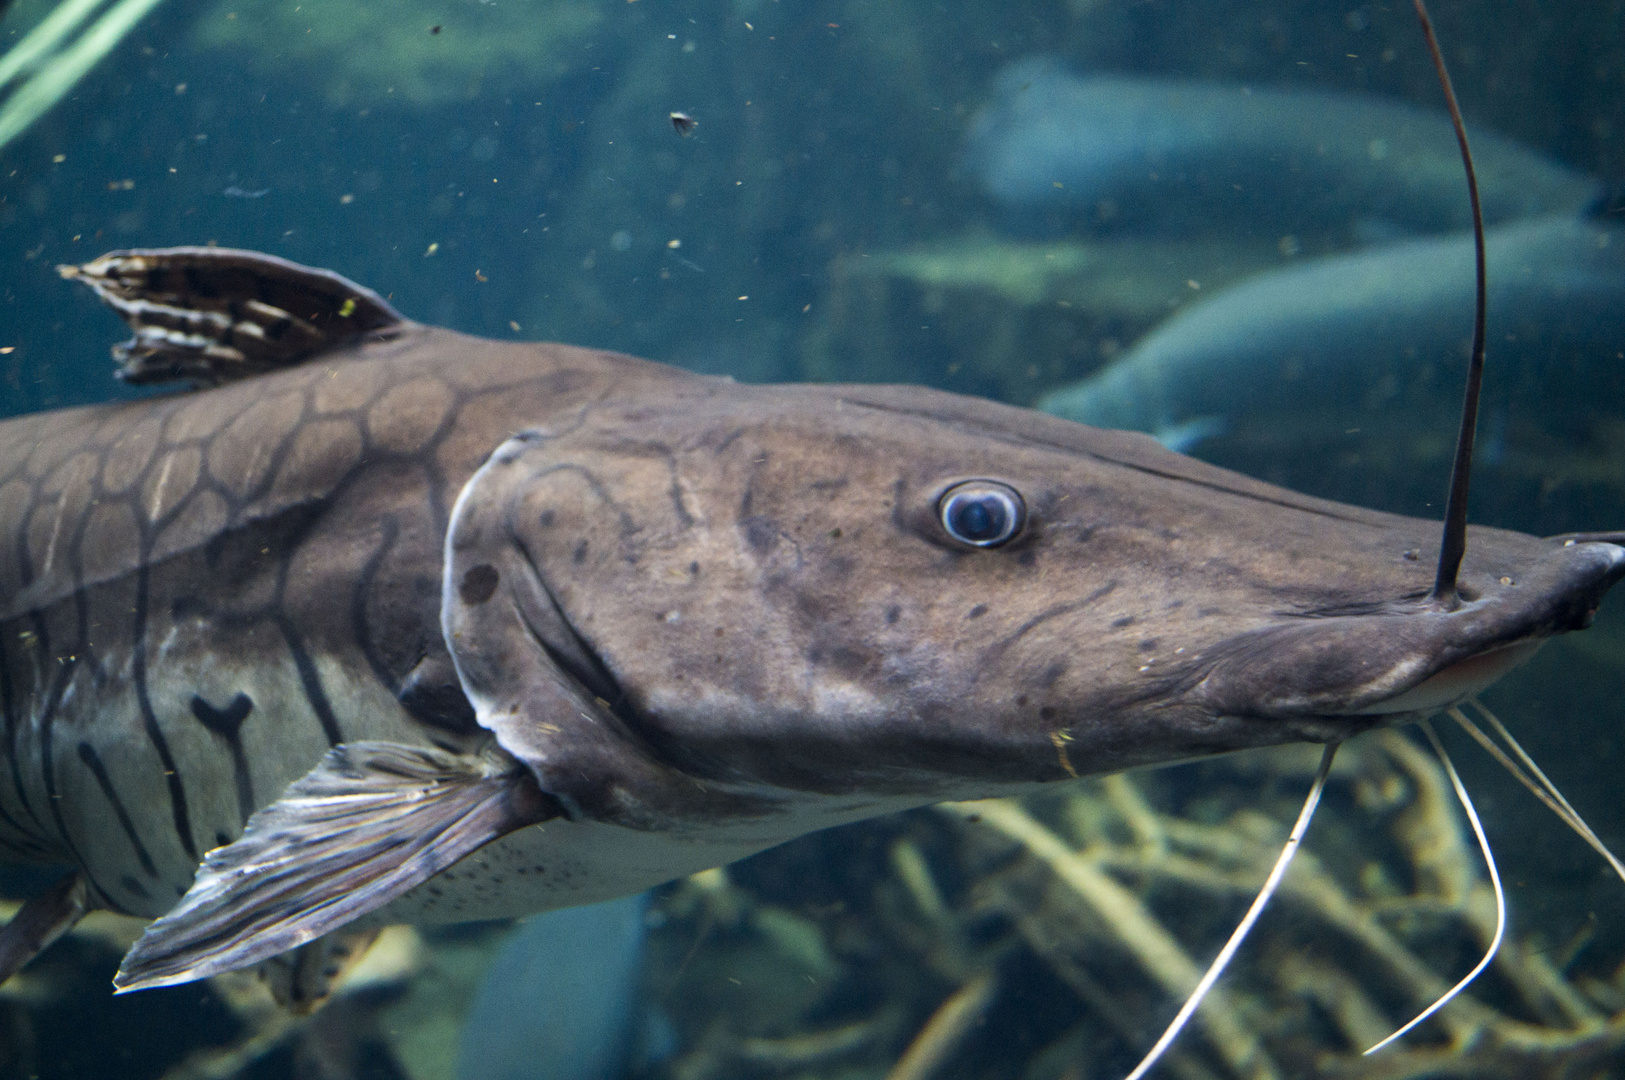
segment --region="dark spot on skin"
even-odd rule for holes
[[[477,606],[490,600],[499,585],[499,574],[490,564],[481,564],[467,570],[463,576],[459,588],[459,595],[466,606]]]
[[[720,626],[715,629],[714,633],[716,637],[723,637],[725,632],[723,627]]]
[[[1049,666],[1041,675],[1038,680],[1038,685],[1046,689],[1054,685],[1067,670],[1067,663],[1058,661]]]
[[[556,519],[555,511],[550,508],[542,511],[539,516],[538,521],[539,525],[543,527],[551,527],[554,523]]]
[[[575,547],[572,552],[572,561],[577,564],[584,563],[588,549],[588,540],[582,539]]]
[[[885,621],[887,625],[895,625],[900,618],[901,610],[898,605],[893,605],[888,607],[885,613]]]
[[[841,528],[838,527],[831,530],[828,535],[832,539],[841,539],[844,534]]]
[[[689,573],[693,576],[697,576],[700,572],[700,564],[696,561],[691,561],[689,568]]]
[[[760,515],[753,515],[744,519],[741,523],[744,528],[747,542],[757,554],[764,555],[770,552],[778,542],[780,532],[770,519]]]
[[[870,657],[864,652],[844,645],[837,645],[826,650],[817,646],[809,650],[807,655],[810,663],[825,665],[846,676],[855,677],[868,670]]]
[[[967,620],[979,618],[987,613],[988,609],[987,604],[978,603],[971,608],[966,616]]]
[[[1019,707],[1025,707],[1028,703],[1029,699],[1027,695],[1023,694],[1018,696],[1016,700],[1016,705]]]
[[[1159,639],[1153,638],[1148,638],[1140,641],[1137,647],[1142,651],[1153,651],[1159,646]]]
[[[1110,625],[1113,629],[1121,629],[1133,625],[1136,620],[1135,616],[1124,616],[1112,621]]]
[[[1055,708],[1051,706],[1042,706],[1039,711],[1039,715],[1042,720],[1049,720],[1053,718],[1056,712]]]

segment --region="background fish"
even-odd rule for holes
[[[1210,80],[1072,74],[1055,58],[1033,57],[1010,64],[995,77],[992,96],[973,121],[963,149],[964,170],[1027,231],[1133,233],[1180,237],[1224,232],[1273,240],[1286,238],[1311,250],[1400,235],[1458,231],[1470,224],[1453,133],[1447,115],[1377,96]],[[1577,210],[1595,195],[1595,184],[1534,150],[1492,132],[1475,128],[1472,137],[1486,221],[1493,224],[1523,217]]]
[[[491,964],[471,1004],[460,1037],[457,1068],[459,1080],[610,1080],[623,1074],[630,1062],[638,1017],[647,895],[636,895],[598,904],[545,913],[526,920],[517,927]]]
[[[1472,241],[1469,235],[1404,242],[1263,272],[1184,307],[1098,373],[1041,399],[1044,410],[1096,425],[1200,436],[1191,442],[1205,458],[1344,498],[1383,497],[1420,512],[1436,497],[1429,466],[1449,459],[1448,422],[1457,409],[1472,326]],[[1619,489],[1620,426],[1625,417],[1625,223],[1602,207],[1592,216],[1548,218],[1500,226],[1489,236],[1489,354],[1493,377],[1487,381],[1481,422],[1478,499],[1492,501],[1498,520],[1565,526],[1588,513],[1593,495]]]

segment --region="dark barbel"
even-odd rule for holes
[[[1445,98],[1462,156],[1469,192],[1475,245],[1476,297],[1474,332],[1460,426],[1451,475],[1438,568],[1431,599],[1449,611],[1458,607],[1457,577],[1466,547],[1468,492],[1486,350],[1487,277],[1484,230],[1479,191],[1469,143],[1455,93],[1424,0],[1413,1]]]

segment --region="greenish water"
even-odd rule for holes
[[[115,248],[205,243],[257,249],[342,273],[385,294],[409,317],[495,338],[555,340],[620,350],[746,381],[902,381],[1030,404],[1122,357],[1163,318],[1249,276],[1407,238],[1386,216],[1347,206],[1323,230],[1221,211],[1170,232],[1114,225],[1101,201],[1016,206],[986,183],[971,135],[1010,63],[1050,56],[1068,70],[1370,96],[1437,110],[1440,93],[1408,6],[1086,0],[992,4],[822,0],[818,2],[168,0],[0,157],[0,415],[115,399],[107,351],[124,327],[53,270]],[[630,1071],[652,1077],[884,1077],[953,995],[992,971],[993,989],[928,1077],[1097,1078],[1125,1073],[1176,1006],[1139,964],[1007,840],[930,811],[809,838],[653,897],[642,974],[623,975],[641,1017]],[[117,931],[71,935],[0,995],[0,1079],[182,1076],[453,1077],[459,1028],[506,927],[430,931],[399,971],[278,1037],[254,1009],[207,985],[110,997]],[[1625,3],[1440,5],[1435,15],[1469,123],[1505,136],[1584,181],[1625,182]],[[1625,1024],[1625,887],[1520,789],[1454,739],[1504,865],[1520,958],[1477,990],[1519,1032]],[[1540,433],[1482,468],[1474,520],[1543,533],[1617,527],[1625,520],[1625,403],[1606,351],[1518,370],[1521,344],[1491,341],[1490,379],[1513,410],[1501,431]],[[1286,904],[1236,975],[1235,1017],[1264,1043],[1279,1076],[1313,1075],[1331,1055],[1349,1055],[1362,1006],[1399,1023],[1421,1003],[1385,990],[1397,976],[1323,907]],[[1472,964],[1474,932],[1440,911],[1449,893],[1405,838],[1423,781],[1374,751],[1337,792],[1309,845],[1332,880],[1447,983]],[[1619,785],[1625,612],[1616,601],[1585,638],[1556,643],[1487,698],[1612,846],[1625,846]],[[1193,452],[1328,497],[1419,514],[1442,500],[1449,431],[1407,427],[1404,438],[1353,441],[1336,397],[1286,404],[1226,419],[1230,432]],[[1271,766],[1206,764],[1135,777],[1137,799],[1191,828],[1201,865],[1257,880],[1263,872],[1217,852],[1215,831],[1268,845],[1279,837],[1249,814],[1289,821],[1305,778],[1296,757]],[[1105,845],[1117,873],[1198,958],[1211,954],[1246,900],[1166,865],[1136,871],[1125,791],[1094,786],[1089,800],[1053,796],[1033,813],[1076,846]],[[1487,1055],[1474,1075],[1560,1075],[1578,1051],[1544,1059]],[[1186,1075],[1238,1075],[1217,1040],[1192,1032]],[[19,39],[51,6],[19,0],[0,23],[0,49]],[[1299,144],[1274,159],[1251,148],[1241,167],[1273,180],[1300,170]],[[1447,350],[1425,384],[1451,398],[1458,359]],[[1144,164],[1153,207],[1170,183],[1155,155]],[[1625,1075],[1612,1051],[1586,1059],[1586,1075]],[[5,893],[20,898],[41,881],[4,871]],[[1416,1045],[1446,1057],[1445,1035],[1432,1028]],[[231,1066],[202,1063],[210,1048],[238,1053]],[[687,138],[669,120],[677,110],[699,122]],[[1087,185],[1057,172],[1054,191]],[[1240,368],[1234,380],[1279,378]]]

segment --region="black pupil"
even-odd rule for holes
[[[984,542],[1000,538],[1007,527],[1008,513],[1003,501],[996,496],[989,494],[959,500],[953,511],[951,523],[955,531],[962,539],[973,542]]]

